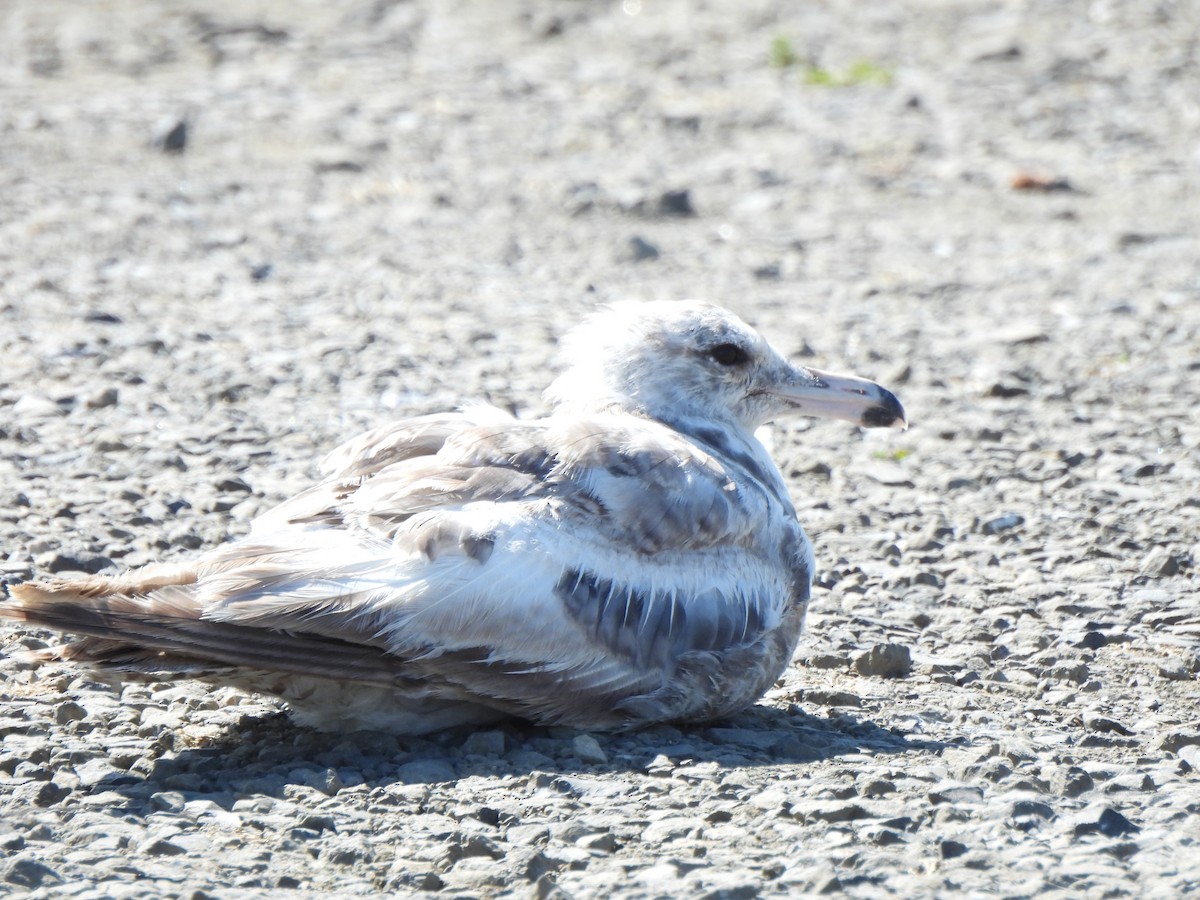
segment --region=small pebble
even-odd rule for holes
[[[659,249],[653,244],[644,238],[635,235],[628,240],[626,256],[630,261],[639,262],[658,259],[660,255]]]
[[[478,731],[469,735],[463,744],[462,749],[464,754],[494,757],[502,756],[505,752],[506,742],[504,733],[500,731]]]
[[[894,678],[904,678],[912,672],[912,659],[908,647],[895,644],[880,644],[873,647],[868,651],[857,656],[854,660],[853,669],[860,675],[871,677]]]
[[[591,734],[581,734],[574,737],[572,744],[575,755],[584,763],[595,764],[603,764],[608,762],[608,756],[599,743]]]

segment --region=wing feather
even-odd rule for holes
[[[731,474],[719,460],[664,426],[624,416],[526,422],[482,406],[452,414],[416,418],[375,429],[342,445],[324,461],[325,480],[258,519],[248,538],[206,554],[193,567],[195,585],[150,590],[149,599],[94,607],[45,606],[38,621],[93,636],[93,651],[117,660],[143,644],[182,657],[295,671],[311,658],[308,674],[341,673],[364,680],[407,679],[543,720],[600,721],[659,705],[685,702],[669,683],[679,665],[710,679],[711,660],[730,652],[748,652],[779,626],[795,593],[781,547],[764,543],[782,512],[756,481]],[[175,617],[135,603],[184,602],[193,605]]]

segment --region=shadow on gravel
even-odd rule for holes
[[[284,714],[246,719],[212,742],[183,749],[157,760],[143,781],[127,773],[92,788],[125,793],[134,805],[162,792],[179,792],[190,799],[208,795],[217,800],[253,795],[282,796],[289,787],[307,787],[331,795],[347,787],[385,788],[392,785],[445,783],[465,777],[533,776],[553,786],[574,785],[578,774],[589,784],[608,776],[662,776],[708,762],[725,769],[806,764],[863,752],[878,755],[939,752],[945,743],[921,739],[846,714],[823,719],[796,708],[781,709],[758,706],[716,724],[686,728],[662,726],[624,734],[589,734],[572,729],[537,727],[514,721],[488,730],[457,729],[422,738],[401,738],[374,732],[327,734],[294,726]]]

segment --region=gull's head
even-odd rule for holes
[[[836,375],[787,362],[757,331],[723,308],[695,301],[658,301],[645,303],[621,302],[592,316],[563,339],[560,355],[568,368],[547,390],[547,397],[557,408],[584,411],[617,409],[647,416],[680,427],[689,421],[734,424],[751,431],[771,420],[793,414],[843,419],[865,427],[907,426],[904,410],[892,392],[866,379]]]

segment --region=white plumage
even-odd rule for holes
[[[486,406],[399,421],[352,439],[323,461],[324,480],[261,517],[246,537],[182,565],[149,567],[117,576],[14,586],[0,615],[87,636],[47,654],[142,677],[187,676],[279,695],[300,721],[325,729],[372,728],[414,733],[511,716],[604,729],[720,717],[752,703],[775,681],[791,657],[808,602],[813,560],[781,475],[753,431],[778,415],[803,414],[839,417],[867,426],[905,425],[904,412],[893,394],[870,382],[791,365],[736,316],[712,305],[684,302],[619,305],[591,319],[564,341],[565,370],[547,391],[552,415],[527,422]]]

